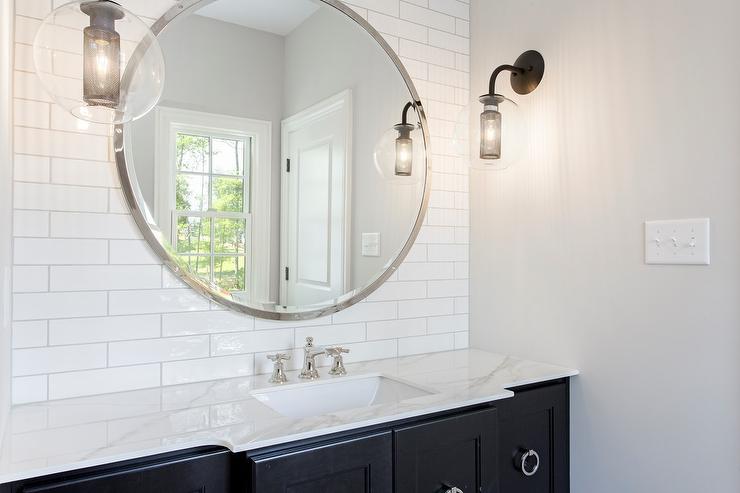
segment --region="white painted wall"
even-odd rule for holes
[[[353,350],[348,359],[354,361],[468,347],[468,187],[466,159],[451,152],[452,125],[468,98],[468,4],[454,0],[355,0],[356,10],[382,31],[408,67],[421,92],[435,140],[433,152],[434,179],[432,205],[412,257],[407,260],[396,275],[366,301],[331,317],[305,322],[276,323],[220,311],[197,294],[179,284],[146,247],[123,202],[113,163],[109,129],[93,126],[85,130],[50,101],[34,74],[31,45],[38,25],[56,3],[51,0],[16,0],[14,86],[14,223],[14,261],[16,285],[13,290],[13,402],[18,403],[212,379],[269,371],[265,353],[300,347],[306,335],[314,335],[319,344],[345,344]],[[171,0],[121,0],[123,5],[148,18],[156,18],[175,2]],[[291,364],[301,364],[297,352]]]
[[[493,66],[511,62],[525,49],[539,49],[548,64],[542,85],[531,95],[517,98],[531,127],[528,156],[518,166],[502,172],[472,171],[471,344],[476,347],[577,367],[583,372],[572,386],[572,489],[573,493],[740,492],[740,258],[740,91],[740,34],[737,29],[740,6],[735,0],[708,0],[699,4],[686,0],[557,0],[472,0],[472,94],[482,94]],[[643,264],[643,220],[710,216],[712,223],[712,266],[650,266]]]

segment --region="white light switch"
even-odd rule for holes
[[[380,256],[380,233],[362,233],[362,256],[376,257]]]
[[[685,264],[706,265],[710,264],[710,221],[707,217],[698,219],[692,219],[657,221],[646,221],[645,226],[645,263],[650,264]]]

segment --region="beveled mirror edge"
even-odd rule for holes
[[[430,136],[424,108],[412,79],[398,56],[378,31],[356,12],[339,0],[316,0],[337,9],[366,30],[383,49],[399,71],[410,93],[417,111],[425,146],[424,165],[426,172],[422,199],[415,223],[408,238],[396,257],[382,274],[347,299],[303,311],[271,311],[238,303],[228,298],[180,268],[176,261],[159,240],[154,231],[160,230],[156,224],[148,221],[138,203],[145,204],[136,179],[133,163],[129,164],[126,159],[124,146],[125,138],[123,125],[116,125],[113,134],[115,159],[123,193],[131,213],[145,240],[156,254],[178,279],[208,299],[228,309],[258,318],[273,320],[307,320],[327,316],[345,309],[363,300],[380,287],[396,271],[408,254],[414,244],[423,224],[430,199],[432,172],[429,154]],[[182,0],[170,9],[151,26],[156,36],[171,22],[182,15],[216,0]]]

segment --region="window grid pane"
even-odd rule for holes
[[[246,289],[246,258],[247,220],[249,205],[249,184],[251,164],[252,139],[220,138],[212,136],[177,133],[178,159],[176,174],[177,193],[176,210],[185,214],[177,215],[178,233],[176,237],[178,254],[183,257],[191,271],[224,289],[242,291]],[[220,152],[230,151],[234,160],[229,164],[227,160],[219,163],[218,172],[214,173],[214,140],[218,141]],[[234,166],[234,174],[223,173],[230,165]],[[192,236],[197,225],[197,236],[194,249]],[[208,236],[202,235],[202,228],[208,229]],[[202,248],[208,248],[208,255],[204,257]],[[187,241],[187,246],[180,245],[180,241]]]

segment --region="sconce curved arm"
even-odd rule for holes
[[[404,107],[402,113],[402,125],[407,125],[408,123],[407,118],[408,114],[408,110],[412,107],[414,107],[414,105],[412,102],[408,102]]]
[[[514,72],[518,74],[523,74],[526,70],[523,68],[517,67],[513,65],[504,64],[496,68],[493,72],[490,78],[489,85],[489,95],[493,95],[496,94],[495,89],[496,80],[498,76],[501,72],[507,71]]]

